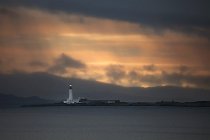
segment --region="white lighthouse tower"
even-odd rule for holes
[[[69,98],[68,99],[71,103],[73,100],[73,94],[72,89],[72,85],[69,85]]]
[[[80,99],[81,98],[75,99],[73,97],[73,93],[72,89],[73,89],[71,84],[69,84],[69,97],[64,101],[62,102],[66,104],[70,104],[79,103]]]
[[[74,102],[72,89],[72,85],[70,83],[69,88],[69,98],[68,96],[67,100],[64,101],[64,103],[69,104],[75,103]]]

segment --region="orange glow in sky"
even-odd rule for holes
[[[199,87],[209,88],[208,85],[197,83],[185,78],[191,77],[196,78],[204,76],[210,76],[209,66],[210,54],[209,49],[205,46],[210,46],[210,40],[204,36],[200,36],[193,34],[189,34],[179,31],[166,29],[159,33],[147,26],[136,23],[124,21],[93,17],[75,14],[70,14],[62,12],[57,12],[51,13],[47,11],[38,9],[29,9],[22,7],[12,9],[5,9],[9,14],[1,14],[0,31],[0,36],[1,40],[0,45],[0,55],[1,73],[11,73],[17,71],[30,72],[46,72],[65,77],[75,77],[85,79],[90,79],[98,81],[126,86],[139,86],[144,87],[168,85]],[[177,75],[181,77],[181,81],[173,82],[172,78]],[[14,20],[14,14],[16,17]]]

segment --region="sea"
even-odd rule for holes
[[[0,109],[0,140],[210,140],[210,107],[171,107],[145,106],[62,106],[59,107],[39,107],[17,108]]]

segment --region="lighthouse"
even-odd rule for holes
[[[73,100],[73,94],[72,89],[72,85],[70,83],[69,88],[69,97],[68,99],[71,103]]]
[[[67,100],[64,101],[64,103],[69,104],[75,103],[74,102],[72,89],[72,85],[70,83],[69,85],[69,98],[68,96]]]
[[[67,99],[64,101],[63,102],[63,103],[68,104],[70,104],[79,103],[80,99],[81,98],[75,99],[73,97],[73,89],[71,84],[69,84],[69,94],[67,95],[69,95]]]

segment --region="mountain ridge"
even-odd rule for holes
[[[16,95],[6,94],[0,93],[0,108],[9,107],[16,107],[24,105],[37,104],[49,103],[53,103],[53,101],[40,98],[41,97],[34,96],[28,97],[14,96]]]
[[[70,81],[73,86],[73,92],[75,97],[85,97],[91,99],[114,99],[125,101],[158,101],[165,100],[169,101],[173,100],[178,101],[195,101],[210,100],[210,90],[204,89],[193,88],[185,87],[177,87],[171,86],[143,88],[139,87],[126,87],[105,83],[95,81],[91,80],[86,80],[75,78],[65,78],[53,75],[46,73],[33,73],[29,74],[23,73],[13,73],[15,74],[4,75],[0,75],[1,78],[0,83],[0,92],[4,93],[9,94],[26,97],[33,96],[37,96],[41,98],[59,101],[66,99],[68,95],[68,85]]]

